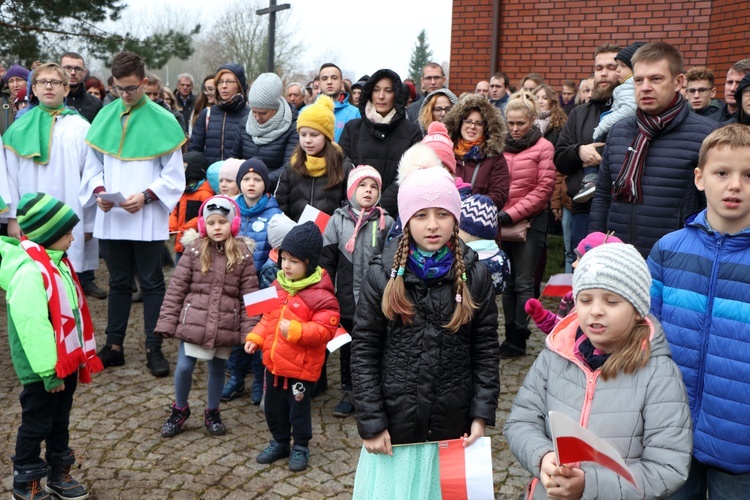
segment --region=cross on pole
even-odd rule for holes
[[[269,14],[268,46],[267,63],[267,72],[274,72],[275,67],[274,60],[275,35],[276,21],[276,12],[288,9],[290,8],[290,4],[276,5],[276,0],[269,0],[269,7],[257,10],[255,11],[258,16]]]

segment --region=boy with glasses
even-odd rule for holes
[[[131,308],[131,278],[136,271],[143,294],[145,338],[148,366],[154,376],[163,377],[169,375],[169,366],[161,351],[162,340],[153,333],[165,292],[165,285],[162,267],[162,248],[168,237],[168,218],[186,187],[181,147],[186,140],[184,132],[171,113],[145,96],[145,68],[143,59],[133,52],[123,51],[116,56],[112,64],[113,86],[121,99],[104,108],[93,122],[85,141],[97,151],[101,162],[85,166],[80,198],[85,207],[98,206],[94,226],[94,235],[99,238],[103,257],[110,273],[110,287],[106,344],[99,353],[104,367],[124,365],[123,345]],[[104,194],[120,194],[125,201],[113,201]]]
[[[699,66],[691,68],[685,75],[686,79],[686,98],[692,110],[698,114],[718,122],[721,121],[722,103],[714,98],[716,94],[716,90],[714,86],[714,75],[712,71],[706,67]]]

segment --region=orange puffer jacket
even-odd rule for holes
[[[328,274],[323,270],[322,280],[294,294],[288,293],[277,281],[273,282],[278,294],[277,306],[271,311],[264,313],[261,320],[246,337],[246,341],[250,341],[262,347],[264,366],[275,375],[307,381],[318,381],[325,358],[326,344],[333,338],[339,324],[340,314],[338,302],[334,294],[334,287]],[[284,338],[279,329],[280,319],[287,319],[291,321],[288,337]]]
[[[175,252],[184,253],[184,245],[180,242],[184,232],[189,229],[198,229],[197,223],[200,207],[204,201],[215,195],[208,181],[204,181],[194,192],[190,193],[185,192],[181,197],[178,203],[170,214],[169,223],[169,228],[170,232],[177,232],[175,240]]]

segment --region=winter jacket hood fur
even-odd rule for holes
[[[455,146],[461,138],[461,124],[471,111],[479,112],[486,124],[484,131],[485,141],[481,148],[481,152],[486,159],[502,154],[505,147],[505,138],[507,134],[507,127],[499,109],[492,104],[485,97],[474,94],[470,94],[461,97],[448,114],[443,121]]]

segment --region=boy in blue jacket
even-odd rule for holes
[[[707,209],[687,218],[684,228],[664,236],[652,249],[648,262],[652,277],[652,312],[662,323],[675,361],[679,366],[687,389],[693,422],[694,452],[688,480],[673,498],[682,499],[715,498],[744,498],[750,488],[750,352],[750,305],[747,300],[750,295],[750,127],[734,124],[714,131],[705,139],[700,150],[698,166],[695,170],[695,185],[706,195]]]

